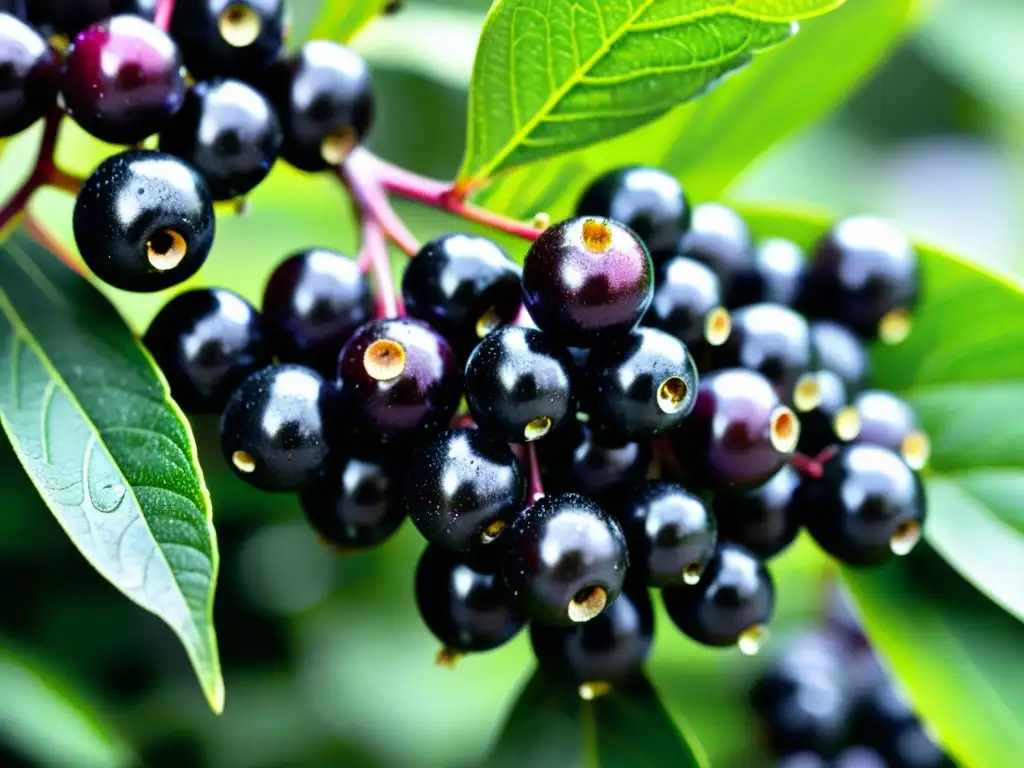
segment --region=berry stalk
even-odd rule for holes
[[[77,194],[80,185],[79,181],[56,167],[54,157],[63,115],[62,111],[56,110],[46,118],[43,137],[39,147],[36,160],[30,175],[0,210],[0,230],[24,210],[33,194],[43,186],[50,185]]]
[[[376,174],[375,159],[371,154],[360,148],[355,148],[337,170],[338,176],[349,192],[356,204],[362,217],[372,219],[383,234],[408,255],[413,257],[419,250],[421,245],[392,207],[383,184]]]
[[[377,317],[382,318],[404,317],[405,311],[402,301],[396,290],[385,236],[378,223],[373,218],[365,217],[362,223],[362,242],[359,257],[360,268],[368,264],[374,275],[377,298]]]
[[[154,16],[154,23],[157,27],[166,32],[169,31],[175,7],[175,0],[157,0]]]
[[[529,466],[529,475],[528,498],[529,503],[533,504],[546,496],[542,482],[538,453],[535,442],[527,444],[527,450]]]
[[[802,454],[796,453],[790,459],[792,466],[802,475],[815,479],[821,478],[824,472],[821,462],[816,458],[806,456]]]

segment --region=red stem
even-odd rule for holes
[[[799,473],[816,480],[823,476],[823,468],[820,462],[815,458],[809,457],[799,453],[795,453],[790,459],[791,464]]]
[[[535,443],[528,443],[527,449],[529,464],[529,478],[528,499],[530,504],[534,504],[545,496],[541,475],[537,448]]]
[[[385,236],[376,220],[366,216],[362,223],[362,241],[359,259],[360,264],[367,263],[371,265],[375,280],[377,301],[377,318],[388,318],[404,316],[405,312],[401,299],[396,290]]]
[[[44,133],[37,154],[35,163],[29,176],[0,210],[0,230],[4,227],[26,207],[33,194],[42,187],[49,184],[76,192],[81,183],[57,168],[54,162],[54,156],[63,114],[60,110],[55,110],[47,116],[44,126]]]
[[[34,216],[30,213],[26,212],[23,222],[24,230],[49,252],[65,265],[79,274],[85,274],[83,266],[77,257],[60,241]]]
[[[337,170],[338,175],[349,191],[359,210],[361,216],[375,221],[382,233],[408,255],[413,256],[420,250],[420,244],[393,209],[381,181],[376,174],[373,155],[360,147],[351,152],[346,160]]]
[[[157,3],[154,16],[154,23],[157,27],[166,32],[169,31],[174,11],[175,4],[175,0],[157,0]]]

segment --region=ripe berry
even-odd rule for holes
[[[442,236],[426,244],[408,264],[402,278],[402,294],[408,313],[429,323],[450,341],[461,354],[467,354],[490,332],[513,321],[521,303],[520,269],[497,244],[486,238],[469,234],[455,233]]]
[[[879,753],[886,759],[883,765],[893,768],[956,768],[957,765],[951,757],[943,752],[942,748],[920,722],[918,722],[890,735],[888,742],[880,745]]]
[[[717,526],[715,518],[700,499],[676,484],[658,481],[652,481],[623,492],[610,508],[622,525],[630,553],[630,578],[637,578],[650,587],[666,587],[697,583],[714,553],[717,539]]]
[[[172,397],[188,413],[219,413],[235,389],[251,374],[271,364],[271,354],[265,342],[258,313],[248,302],[233,292],[222,289],[197,289],[177,295],[162,308],[150,325],[143,340],[169,383]]]
[[[694,207],[690,229],[680,245],[681,254],[704,264],[711,268],[719,278],[727,294],[731,287],[731,283],[737,273],[751,265],[753,261],[754,245],[750,231],[745,221],[736,211],[718,203],[705,203]]]
[[[404,478],[406,509],[413,522],[428,542],[456,551],[481,551],[496,542],[526,503],[526,477],[508,444],[477,429],[446,430],[419,447]]]
[[[722,647],[737,644],[744,653],[756,652],[774,608],[774,586],[770,575],[761,561],[739,545],[723,542],[718,547],[701,580],[696,585],[665,588],[663,592],[665,606],[672,621],[690,638],[705,645]]]
[[[222,452],[236,475],[258,488],[269,491],[297,491],[316,477],[325,466],[328,458],[327,427],[330,415],[330,387],[320,375],[309,369],[294,365],[281,365],[266,368],[249,376],[231,396],[221,416],[220,433]]]
[[[312,249],[292,255],[278,265],[269,279],[264,290],[262,306],[266,331],[275,352],[282,361],[299,363],[313,368],[326,376],[334,376],[337,370],[339,351],[355,330],[374,317],[374,298],[369,283],[354,260],[327,249]]]
[[[532,244],[524,262],[522,282],[524,303],[537,326],[564,344],[579,347],[591,347],[609,338],[626,333],[636,326],[649,306],[653,293],[653,266],[646,247],[634,233],[617,222],[598,217],[581,217],[564,221],[549,228]]]
[[[616,169],[596,179],[584,192],[576,208],[576,216],[602,216],[624,224],[638,235],[656,260],[668,259],[677,252],[680,240],[690,227],[691,207],[678,180],[669,174],[657,168],[634,166]]]
[[[843,448],[837,455],[825,463],[823,476],[817,479],[805,478],[797,492],[796,505],[809,531],[821,547],[838,559],[851,565],[880,565],[890,560],[892,555],[907,555],[919,541],[925,517],[925,494],[920,478],[896,453],[878,446],[859,444]]]
[[[593,619],[617,598],[621,590],[628,563],[627,545],[620,524],[597,504],[576,493],[542,497],[518,516],[506,534],[505,554],[502,564],[504,578],[530,618],[545,623],[567,626]]]
[[[280,123],[269,102],[255,89],[237,80],[217,80],[197,84],[188,91],[183,106],[174,120],[160,135],[160,149],[182,158],[197,168],[208,181],[214,200],[229,200],[243,196],[254,188],[266,177],[278,155],[282,140]]]
[[[809,751],[802,751],[796,753],[782,756],[779,761],[775,764],[775,768],[833,768],[827,759],[816,753]]]
[[[654,632],[654,613],[647,587],[640,583],[631,581],[614,602],[595,618],[582,624],[565,627],[533,622],[530,627],[530,640],[540,667],[551,675],[565,677],[581,685],[581,694],[586,695],[583,685],[596,683],[609,684],[625,680],[639,673],[651,650]]]
[[[916,414],[909,404],[892,393],[880,390],[867,390],[859,394],[853,402],[860,428],[856,438],[857,442],[878,445],[899,453],[913,469],[922,469],[929,459],[931,447],[927,434],[920,428]]]
[[[795,539],[799,530],[800,520],[793,508],[793,496],[800,484],[800,475],[788,465],[782,468],[763,485],[746,491],[720,491],[714,494],[711,507],[718,524],[720,538],[734,542],[746,548],[759,558],[766,560],[777,555],[787,548]]]
[[[568,424],[548,440],[539,444],[543,484],[549,493],[565,493],[575,491],[600,500],[621,489],[644,482],[652,457],[652,449],[649,441],[624,443],[608,440],[595,434],[589,427],[575,421]]]
[[[0,138],[17,134],[45,115],[56,103],[57,84],[60,64],[58,55],[35,29],[10,13],[0,13]]]
[[[776,391],[764,376],[752,370],[736,368],[715,372],[701,378],[696,405],[693,412],[673,435],[672,439],[681,464],[697,483],[719,488],[747,489],[763,484],[783,467],[797,445],[799,434],[799,423],[793,411],[781,404]]]
[[[839,221],[817,244],[798,306],[808,317],[833,319],[867,339],[879,338],[888,343],[900,342],[910,330],[909,313],[917,303],[920,279],[917,254],[911,241],[901,232],[885,221],[865,216],[856,216]]]
[[[798,298],[806,269],[806,254],[797,244],[783,238],[771,238],[758,243],[752,262],[738,269],[731,282],[727,304],[731,309],[761,303],[769,303],[792,306]]]
[[[190,74],[198,79],[219,76],[250,77],[277,61],[284,47],[286,28],[284,0],[177,0],[172,25],[172,33],[180,45]]]
[[[406,516],[402,500],[401,481],[404,470],[403,463],[357,454],[329,461],[322,473],[302,490],[300,500],[305,515],[310,524],[326,542],[341,550],[358,550],[375,546],[386,540],[399,529]]]
[[[294,58],[280,62],[267,73],[263,89],[276,108],[284,130],[283,158],[302,171],[318,171],[339,165],[367,134],[373,117],[372,73],[359,55],[342,45],[327,41],[306,42]]]
[[[436,430],[447,423],[457,408],[461,394],[461,374],[456,357],[448,343],[425,323],[407,318],[374,320],[357,329],[340,352],[338,374],[343,405],[356,430],[386,440],[406,438]]]
[[[208,186],[203,178],[194,168],[174,156],[148,150],[129,150],[106,159],[83,184],[75,205],[73,223],[76,244],[83,259],[96,276],[114,287],[134,292],[154,292],[178,284],[197,272],[203,264],[213,244],[215,223],[212,200]]]
[[[481,652],[497,648],[512,639],[522,629],[525,619],[516,601],[499,574],[483,570],[475,563],[471,564],[458,554],[429,544],[421,556],[416,570],[415,585],[416,601],[420,614],[428,628],[444,645],[447,653]]]
[[[72,37],[82,30],[91,25],[119,14],[131,14],[152,21],[158,0],[31,0],[27,3],[29,7],[28,18],[34,25],[47,27],[60,34]]]
[[[705,335],[711,313],[722,306],[724,302],[720,282],[716,274],[703,264],[692,259],[679,256],[660,266],[652,303],[644,319],[645,324],[672,333],[692,350],[706,342]],[[727,319],[727,314],[721,316]]]
[[[466,366],[466,401],[475,421],[486,432],[509,442],[521,443],[540,439],[564,423],[571,414],[574,404],[570,372],[574,365],[567,351],[552,340],[549,335],[538,330],[519,326],[505,326],[485,337],[470,356]]]
[[[770,381],[784,401],[791,403],[797,379],[811,368],[812,360],[809,326],[806,320],[796,312],[782,305],[762,303],[743,307],[731,313],[731,331],[725,342],[711,350],[710,357],[714,368],[744,367],[759,372]]]
[[[674,337],[658,329],[639,327],[625,336],[614,339],[593,349],[589,355],[583,375],[584,403],[592,427],[619,440],[635,440],[675,429],[695,406],[697,391],[697,368],[685,345]]]
[[[846,386],[837,374],[826,370],[820,370],[803,375],[796,383],[793,401],[801,426],[798,448],[804,455],[815,456],[828,447],[854,440],[860,432],[860,422],[856,409],[851,406]]]
[[[830,320],[818,320],[810,324],[812,350],[817,369],[829,371],[839,376],[846,387],[848,393],[854,393],[866,386],[870,377],[870,363],[864,343],[846,327]]]
[[[135,144],[160,131],[182,106],[185,95],[185,84],[180,54],[174,41],[151,22],[134,15],[119,15],[95,24],[81,31],[74,39],[66,53],[61,74],[61,90],[68,114],[87,132],[104,141],[115,144]]]
[[[832,768],[892,768],[879,752],[869,747],[855,745],[847,748],[838,754],[832,763]]]

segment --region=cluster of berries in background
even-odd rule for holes
[[[346,552],[381,544],[409,518],[428,542],[416,573],[416,596],[425,623],[443,644],[445,659],[498,647],[528,625],[541,666],[574,679],[588,696],[640,669],[653,641],[652,589],[657,589],[674,624],[698,643],[757,651],[773,611],[774,587],[765,563],[789,547],[802,527],[833,557],[855,566],[879,565],[910,551],[921,537],[926,501],[917,472],[927,460],[928,442],[906,402],[871,387],[866,342],[898,343],[907,333],[920,288],[917,257],[909,239],[883,221],[861,216],[838,221],[808,256],[785,238],[754,239],[743,217],[719,203],[691,206],[677,180],[655,168],[629,167],[602,176],[585,189],[574,216],[540,231],[519,266],[495,241],[457,232],[426,243],[409,261],[397,300],[386,281],[368,279],[369,265],[318,247],[288,256],[268,278],[260,309],[226,288],[189,290],[174,297],[158,314],[143,338],[181,407],[190,414],[220,414],[222,453],[239,478],[265,491],[298,493],[309,521],[327,543]],[[341,44],[313,40],[285,58],[286,22],[281,1],[177,0],[167,34],[154,21],[154,1],[49,2],[0,14],[0,59],[10,76],[0,89],[0,134],[13,135],[60,105],[94,137],[130,148],[104,161],[83,184],[74,211],[74,234],[82,259],[97,277],[120,289],[146,293],[174,286],[198,272],[214,243],[214,201],[240,199],[263,180],[278,157],[303,171],[337,170],[366,134],[373,114],[371,78],[365,62]],[[56,32],[70,41],[61,54],[47,40]],[[156,134],[158,150],[140,148]]]

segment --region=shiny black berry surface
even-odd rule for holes
[[[625,441],[646,438],[675,429],[690,414],[696,402],[698,378],[696,365],[686,346],[675,337],[659,329],[640,327],[625,336],[610,340],[591,351],[581,378],[582,404],[589,416],[591,427],[616,439]]]
[[[456,551],[479,552],[492,549],[507,527],[526,505],[526,476],[508,444],[475,428],[463,428],[444,432],[421,445],[414,454],[404,480],[406,509],[412,521],[428,542]]]
[[[28,8],[28,19],[35,25],[49,28],[62,35],[72,36],[89,26],[116,15],[125,14],[135,15],[152,21],[158,0],[28,0],[25,4]]]
[[[339,359],[338,380],[346,421],[351,421],[356,430],[381,439],[392,440],[428,434],[444,426],[454,413],[461,395],[462,374],[452,347],[427,324],[408,318],[373,320],[357,329],[342,348]]]
[[[807,456],[815,456],[830,447],[855,440],[861,432],[860,420],[850,398],[847,387],[837,374],[826,370],[820,370],[803,376],[798,380],[793,401],[801,426],[798,450]]]
[[[327,431],[331,416],[331,390],[326,381],[312,370],[296,365],[281,365],[266,368],[249,376],[231,396],[221,416],[220,436],[223,455],[237,476],[260,489],[271,491],[297,491],[317,477],[326,464],[329,454]]]
[[[497,648],[512,639],[524,625],[525,618],[516,600],[498,573],[492,570],[484,570],[455,553],[430,544],[424,551],[417,566],[415,580],[416,603],[424,623],[449,652],[480,652]]]
[[[578,683],[614,683],[625,680],[639,673],[652,648],[654,636],[654,613],[648,590],[642,583],[628,582],[626,587],[614,602],[595,618],[587,622],[568,627],[548,625],[534,621],[530,627],[531,643],[539,664],[549,675],[570,679]]]
[[[204,178],[192,167],[173,155],[147,150],[130,150],[106,159],[85,181],[76,202],[73,223],[76,244],[85,263],[104,282],[127,291],[144,292],[158,291],[180,283],[197,272],[203,264],[213,243],[215,224],[211,193]]]
[[[908,403],[893,393],[881,390],[865,390],[856,397],[853,402],[859,429],[856,435],[856,442],[882,446],[900,454],[913,469],[920,469],[926,464],[930,454],[930,442],[926,434],[920,427],[916,413]]]
[[[759,303],[771,303],[790,306],[795,303],[800,293],[806,269],[806,255],[800,247],[791,241],[783,238],[769,238],[757,244],[752,261],[737,270],[730,283],[727,304],[731,309]]]
[[[311,41],[304,44],[295,56],[274,66],[259,82],[277,110],[284,132],[282,158],[301,170],[318,171],[340,164],[352,149],[365,138],[373,119],[372,77],[366,62],[357,54],[345,46],[329,41]]]
[[[702,500],[677,484],[660,481],[652,481],[623,491],[609,507],[621,524],[628,543],[630,555],[630,578],[637,578],[650,587],[666,587],[694,584],[699,581],[715,551],[718,529],[716,520]]]
[[[724,305],[724,299],[719,278],[708,266],[687,257],[677,256],[659,267],[652,303],[643,320],[644,324],[661,329],[675,336],[692,349],[705,342],[706,325],[710,312]]]
[[[276,61],[283,51],[286,31],[285,0],[176,0],[171,32],[181,47],[188,70],[196,79],[217,76],[252,77]]]
[[[755,246],[748,226],[740,214],[730,208],[719,203],[704,203],[694,207],[690,229],[680,246],[680,254],[707,265],[720,279],[727,293],[735,276],[753,263]]]
[[[714,495],[711,508],[718,523],[720,538],[742,545],[762,560],[776,556],[792,544],[800,530],[800,517],[793,508],[793,497],[801,482],[799,473],[790,466],[784,466],[764,484],[753,489],[738,492],[720,491]]]
[[[573,362],[568,352],[547,334],[538,330],[519,326],[506,326],[493,332],[483,339],[470,355],[465,372],[465,391],[467,404],[476,423],[490,434],[510,442],[518,443],[539,440],[561,426],[571,416],[574,404],[571,374]]]
[[[257,186],[269,173],[278,155],[282,140],[280,124],[275,112],[265,97],[252,87],[238,80],[224,79],[198,83],[188,91],[182,107],[173,121],[160,135],[160,149],[180,157],[195,167],[206,179],[215,200],[230,200],[244,195]]]
[[[680,240],[690,227],[691,208],[681,184],[675,177],[657,168],[632,166],[613,170],[597,178],[585,189],[576,209],[576,216],[601,216],[620,222],[634,231],[643,241],[656,260],[668,259],[677,252]]]
[[[878,446],[862,444],[845,447],[824,465],[824,475],[818,479],[806,478],[797,493],[796,503],[805,525],[820,546],[842,562],[862,566],[883,564],[893,557],[908,554],[919,541],[925,519],[925,491],[920,478],[896,452]]]
[[[185,83],[180,53],[173,39],[149,21],[133,15],[119,15],[99,22],[81,31],[73,40],[65,55],[61,75],[61,91],[67,112],[85,131],[104,141],[115,144],[134,144],[161,130],[183,105],[185,96]]]
[[[502,571],[506,582],[530,619],[545,623],[566,626],[591,620],[617,599],[622,587],[628,564],[627,546],[620,524],[601,507],[585,497],[575,493],[545,496],[519,515],[506,534]]]
[[[282,361],[299,363],[311,367],[328,376],[336,375],[339,351],[356,329],[372,319],[375,303],[369,282],[361,272],[355,260],[328,249],[317,248],[292,254],[277,266],[266,283],[262,301],[262,309],[267,334],[276,353]]]
[[[773,581],[764,564],[745,548],[735,544],[723,542],[718,547],[703,577],[696,585],[674,587],[663,590],[664,604],[671,619],[688,637],[704,645],[723,647],[741,643],[757,643],[756,639],[770,619],[774,609],[775,594]]]
[[[556,493],[576,491],[598,500],[603,500],[611,494],[644,481],[652,459],[651,441],[618,441],[606,439],[584,424],[577,421],[570,421],[563,429],[538,445],[542,476],[546,490]]]
[[[60,60],[56,53],[38,31],[10,13],[0,13],[0,137],[14,136],[42,117],[55,106],[59,78]]]
[[[590,347],[609,338],[627,333],[638,324],[651,302],[654,285],[653,265],[648,251],[635,233],[618,223],[601,217],[579,217],[560,222],[547,229],[531,246],[524,261],[522,281],[524,303],[536,325],[567,346]]]
[[[188,413],[217,413],[222,409],[235,389],[251,374],[269,365],[273,361],[263,333],[261,319],[255,308],[239,295],[224,289],[195,289],[175,296],[163,307],[150,324],[143,341],[168,381],[173,399]]]

